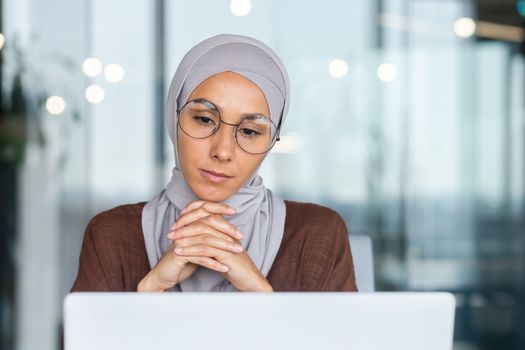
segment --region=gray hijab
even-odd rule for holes
[[[172,242],[166,236],[171,226],[175,223],[183,209],[191,202],[199,199],[193,192],[183,177],[178,160],[176,110],[184,104],[191,93],[201,82],[211,76],[222,72],[231,71],[241,75],[256,84],[263,92],[269,107],[271,118],[279,126],[279,118],[285,118],[289,107],[289,82],[286,70],[282,62],[268,46],[253,38],[237,35],[223,34],[206,39],[195,46],[183,57],[172,80],[168,95],[166,120],[169,134],[173,145],[176,164],[172,171],[172,177],[166,188],[145,205],[142,212],[142,226],[149,263],[152,269]],[[237,213],[233,216],[226,216],[226,220],[239,228],[244,236],[241,243],[261,273],[267,275],[276,256],[282,240],[286,213],[284,201],[265,187],[257,169],[244,186],[229,198],[224,203],[236,209]],[[173,291],[237,291],[235,287],[219,273],[200,266],[194,274],[170,290]]]

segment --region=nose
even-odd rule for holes
[[[211,138],[211,142],[210,155],[214,159],[222,161],[231,161],[234,156],[236,146],[236,142],[234,133],[235,127],[233,127],[224,123],[221,123],[220,127],[216,132]]]

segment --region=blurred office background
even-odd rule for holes
[[[292,104],[282,139],[261,170],[267,186],[289,199],[322,203],[342,213],[351,233],[368,235],[373,239],[377,291],[451,291],[457,296],[455,350],[525,349],[525,201],[525,82],[524,41],[525,0],[327,0],[323,1],[275,0],[133,0],[0,0],[0,268],[0,349],[57,349],[63,297],[68,293],[77,272],[80,245],[87,222],[94,214],[120,204],[148,201],[167,183],[173,163],[172,149],[164,129],[165,98],[169,82],[182,55],[199,40],[223,32],[255,36],[271,45],[288,66],[292,84]]]

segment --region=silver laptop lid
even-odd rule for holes
[[[99,293],[73,293],[67,296],[64,303],[64,330],[65,350],[110,349],[142,350],[147,349],[243,349],[286,349],[411,350],[452,350],[452,344],[455,303],[453,296],[448,293],[211,293]]]

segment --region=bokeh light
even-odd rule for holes
[[[119,82],[123,79],[125,75],[125,71],[123,67],[119,64],[109,64],[105,67],[104,71],[104,75],[106,79],[110,82],[115,83]]]
[[[105,96],[105,92],[103,88],[99,85],[95,84],[92,84],[86,88],[85,95],[85,97],[90,103],[97,104],[103,101]]]
[[[348,71],[348,64],[342,59],[335,59],[331,61],[330,62],[328,66],[328,71],[331,76],[335,78],[341,78],[347,75]]]
[[[45,106],[46,106],[47,111],[51,114],[55,115],[59,115],[63,113],[66,107],[66,105],[65,101],[62,97],[58,96],[51,96],[47,98]]]
[[[241,16],[246,16],[251,12],[252,6],[251,0],[230,0],[230,11],[236,16],[243,17]]]
[[[454,31],[457,36],[462,38],[466,38],[470,37],[475,33],[476,29],[476,25],[475,21],[471,18],[466,17],[462,17],[462,18],[457,19],[454,24]]]
[[[377,75],[380,80],[384,82],[391,82],[395,80],[397,76],[397,68],[394,64],[388,63],[384,63],[380,65],[379,66],[377,70]]]
[[[83,61],[82,68],[84,74],[90,77],[94,77],[99,75],[102,71],[103,67],[102,63],[99,59],[92,57],[88,58],[87,58]]]
[[[277,141],[271,151],[273,153],[297,153],[301,149],[303,144],[302,139],[298,134],[294,133],[290,133],[286,135],[281,135],[279,143]]]

